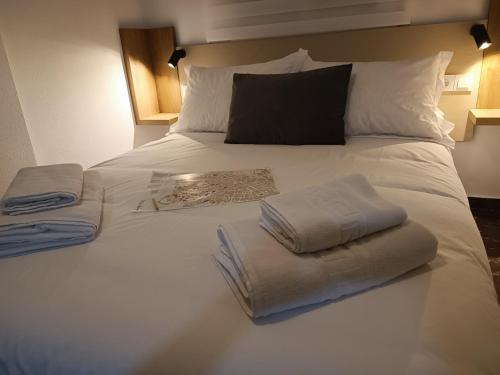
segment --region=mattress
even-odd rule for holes
[[[105,184],[105,193],[102,226],[98,238],[89,244],[0,260],[0,373],[55,374],[127,374],[131,373],[204,374],[500,374],[500,312],[483,243],[469,209],[464,190],[455,170],[450,152],[444,146],[428,142],[391,139],[351,138],[345,146],[295,146],[225,145],[222,134],[186,133],[171,135],[97,166]],[[427,226],[439,239],[438,257],[431,263],[382,286],[335,301],[293,310],[254,321],[246,316],[210,257],[216,245],[215,229],[220,222],[259,215],[258,203],[254,202],[165,212],[132,213],[143,194],[153,171],[182,173],[270,167],[279,191],[285,192],[324,182],[334,177],[355,172],[365,174],[381,196],[407,209],[410,218]]]

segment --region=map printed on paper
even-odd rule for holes
[[[197,174],[175,174],[154,172],[148,187],[150,191],[150,198],[145,198],[139,203],[135,211],[156,211],[209,206],[221,204],[246,202],[258,200],[279,193],[275,186],[271,172],[267,169],[251,169],[235,171],[219,171]]]

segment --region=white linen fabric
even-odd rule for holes
[[[270,74],[291,73],[300,71],[305,60],[308,55],[306,50],[301,49],[296,52],[280,59],[258,64],[210,68],[193,66],[189,67],[188,83],[183,103],[175,131],[180,132],[198,131],[203,132],[227,132],[229,113],[232,95],[233,73]]]
[[[359,238],[378,231],[402,224],[407,218],[406,212],[401,208],[381,198],[363,175],[355,174],[339,178],[322,185],[309,187],[303,190],[270,196],[260,201],[261,213],[260,225],[288,249],[296,253],[308,253],[333,247]]]
[[[437,109],[436,114],[438,118],[440,130],[442,135],[439,141],[442,144],[452,149],[456,148],[455,147],[455,140],[450,136],[451,132],[455,129],[455,124],[449,121],[444,117],[444,113],[439,109]]]
[[[290,252],[259,226],[257,219],[245,219],[235,222],[221,225],[218,230],[221,249],[214,254],[220,269],[244,310],[250,317],[261,317],[299,307],[335,299],[377,286],[395,278],[434,259],[437,249],[437,240],[431,232],[417,222],[409,221],[400,226],[377,233],[335,248],[314,253],[298,255]]]
[[[19,255],[50,248],[71,246],[92,241],[95,237],[101,220],[103,189],[99,174],[95,171],[88,171],[84,173],[82,198],[77,204],[49,211],[14,216],[10,215],[0,215],[0,257]]]
[[[4,195],[1,202],[1,209],[4,214],[16,215],[30,213],[63,207],[74,204],[80,199],[82,193],[83,179],[83,170],[81,166],[77,164],[59,164],[55,165],[32,167],[28,167],[20,169]]]
[[[345,118],[347,135],[396,135],[442,140],[446,135],[441,127],[443,121],[439,116],[438,105],[444,86],[444,74],[453,56],[453,52],[441,52],[434,56],[418,60],[411,60],[372,62],[354,62],[350,84]],[[307,57],[303,67],[305,71],[343,64],[338,62],[319,62]]]
[[[105,190],[101,229],[97,238],[86,244],[0,260],[0,371],[12,374],[122,374],[153,373],[196,374],[372,374],[500,374],[500,312],[483,243],[467,204],[467,198],[454,167],[451,153],[440,144],[411,140],[350,138],[345,146],[305,146],[229,145],[223,143],[224,134],[184,133],[171,135],[102,164],[97,169],[103,179]],[[261,213],[258,202],[200,208],[170,212],[140,214],[131,212],[146,191],[153,171],[179,173],[245,169],[270,167],[277,187],[283,193],[321,184],[341,175],[363,173],[382,197],[404,208],[409,218],[430,228],[439,240],[438,256],[428,264],[382,287],[318,306],[300,308],[253,321],[246,316],[213,261],[213,252],[217,245],[216,231],[219,223],[257,217]]]

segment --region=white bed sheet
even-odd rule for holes
[[[466,197],[448,150],[439,144],[417,141],[356,138],[349,140],[347,146],[268,146],[223,144],[223,134],[171,134],[170,136],[97,166],[106,186],[102,227],[99,237],[90,244],[0,260],[0,373],[59,374],[112,374],[141,373],[188,374],[500,374],[500,313],[482,240],[468,208]],[[278,189],[284,192],[323,182],[335,176],[356,172],[365,174],[383,197],[403,206],[411,218],[424,224],[436,234],[440,243],[438,257],[429,265],[412,272],[387,285],[334,302],[302,308],[253,322],[245,315],[210,256],[216,243],[215,229],[221,221],[259,215],[257,202],[157,213],[131,213],[154,171],[182,172],[271,167]]]

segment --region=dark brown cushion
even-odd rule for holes
[[[352,68],[352,64],[348,64],[298,73],[257,75],[253,74],[234,74],[233,81],[233,88],[228,127],[225,143],[270,144],[302,145],[307,144],[334,144],[345,145],[344,128],[344,117],[347,93]]]

